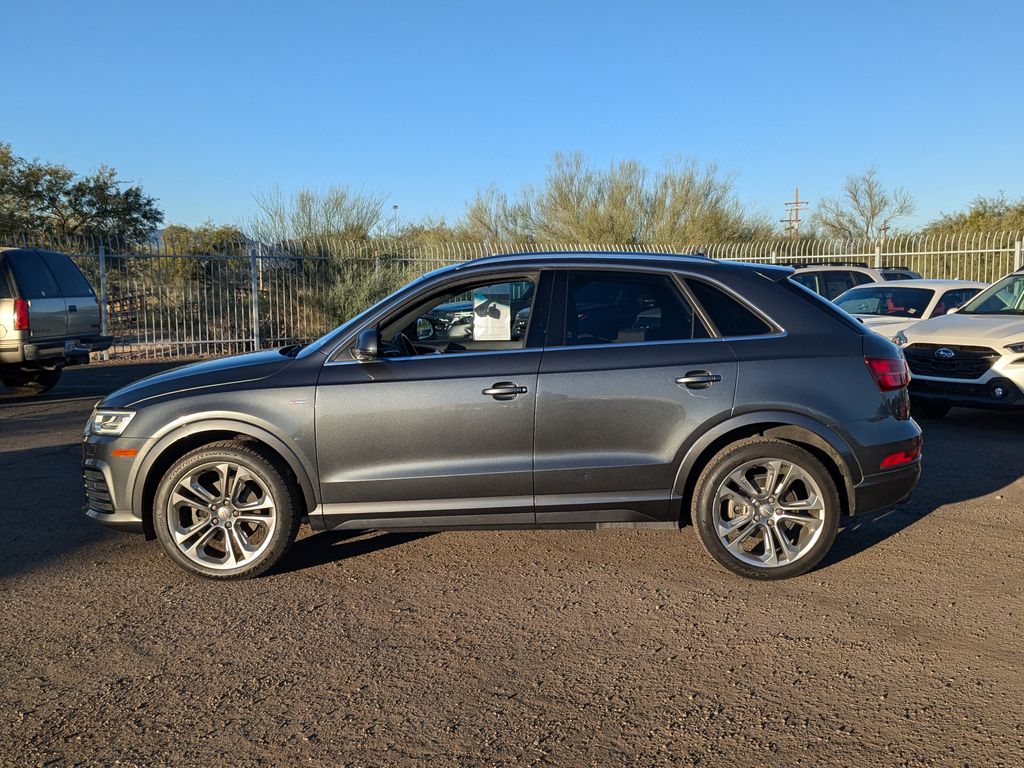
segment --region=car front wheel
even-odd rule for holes
[[[280,560],[295,539],[301,519],[301,494],[280,460],[252,445],[237,441],[224,441],[203,446],[187,454],[172,465],[158,486],[153,513],[154,528],[165,551],[174,562],[187,571],[210,578],[223,579],[251,578],[262,574]]]
[[[840,506],[837,488],[830,474],[818,459],[799,446],[780,440],[758,437],[736,443],[720,451],[704,469],[696,484],[692,511],[694,523],[702,543],[712,557],[732,572],[748,578],[764,580],[782,579],[803,574],[815,566],[830,549],[838,530]]]

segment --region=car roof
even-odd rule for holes
[[[883,283],[875,283],[865,284],[853,287],[850,291],[883,287],[906,287],[932,289],[949,288],[983,288],[988,287],[989,283],[956,279],[928,279],[923,278],[895,281],[887,281]]]

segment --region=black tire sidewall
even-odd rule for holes
[[[34,371],[23,371],[6,375],[0,378],[6,388],[13,393],[23,395],[36,395],[45,393],[55,387],[61,377],[61,369],[57,368],[53,370],[41,369]]]
[[[300,497],[293,483],[289,482],[287,475],[277,463],[253,449],[237,442],[205,446],[188,453],[169,468],[160,482],[155,495],[152,522],[157,537],[166,553],[175,564],[187,571],[208,578],[224,580],[250,578],[260,575],[275,565],[284,555],[294,540],[301,518],[298,502]],[[215,461],[228,461],[236,463],[259,476],[266,485],[276,506],[278,518],[270,546],[252,563],[236,570],[227,571],[204,567],[190,559],[179,550],[168,527],[166,511],[171,492],[179,479],[196,467]]]
[[[840,512],[839,496],[835,481],[821,462],[806,450],[791,443],[769,438],[753,438],[725,448],[708,463],[696,484],[692,512],[693,520],[703,546],[716,561],[732,572],[747,578],[762,580],[778,580],[800,575],[814,568],[829,551],[838,531]],[[824,529],[811,550],[797,561],[788,565],[771,568],[762,568],[740,561],[731,554],[721,542],[715,529],[714,517],[716,513],[714,503],[716,491],[729,473],[748,461],[777,458],[796,463],[816,481],[825,499]]]

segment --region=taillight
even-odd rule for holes
[[[14,300],[14,323],[13,330],[20,331],[26,331],[30,330],[29,325],[29,306],[27,300],[20,298]]]
[[[910,379],[910,373],[905,360],[901,357],[894,358],[866,357],[865,362],[879,390],[885,392],[902,389],[908,386]]]

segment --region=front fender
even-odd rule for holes
[[[275,434],[269,424],[254,423],[250,415],[245,420],[228,414],[197,414],[170,424],[157,435],[148,440],[129,477],[129,486],[132,490],[132,509],[143,514],[143,497],[146,481],[153,466],[165,451],[180,440],[207,432],[227,432],[252,438],[265,444],[281,456],[295,475],[305,498],[312,501],[311,508],[315,508],[320,503],[318,487],[312,482],[307,467],[310,460],[290,439]]]

